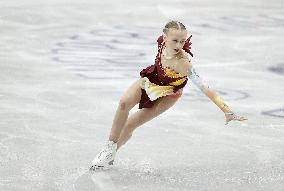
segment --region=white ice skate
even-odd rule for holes
[[[114,159],[117,151],[116,152],[117,147],[117,143],[116,143],[112,141],[107,141],[107,142],[101,150],[95,157],[92,162],[92,164],[90,168],[90,170],[104,170],[108,169],[113,166]]]

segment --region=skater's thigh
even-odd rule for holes
[[[170,108],[177,102],[180,97],[180,96],[173,97],[167,96],[161,98],[150,108],[143,108],[141,111],[140,120],[141,118],[142,123],[146,122],[156,117],[164,112]]]
[[[123,107],[128,107],[130,109],[134,107],[137,103],[139,103],[141,96],[142,92],[141,90],[141,86],[140,86],[142,78],[140,78],[131,84],[123,94],[121,98],[120,99],[120,106]]]

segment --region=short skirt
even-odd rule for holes
[[[181,96],[182,94],[183,89],[182,88],[177,90],[178,91],[174,91],[174,87],[169,85],[170,86],[160,86],[156,84],[150,82],[148,78],[146,77],[144,77],[145,83],[141,85],[141,91],[142,93],[141,98],[139,104],[139,109],[145,108],[149,108],[153,106],[156,101],[162,97],[168,96],[172,98],[176,98]]]

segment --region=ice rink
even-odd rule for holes
[[[176,0],[144,1],[51,0],[47,1],[31,0],[0,0],[0,177],[0,191],[98,191],[102,190],[121,191],[284,191],[284,16],[284,0],[278,0],[239,0],[200,0],[196,1]],[[113,118],[121,96],[130,85],[139,78],[139,72],[154,62],[157,51],[157,39],[166,23],[171,19],[181,21],[193,35],[192,39],[193,65],[207,84],[221,96],[236,114],[249,118],[244,122],[232,121],[226,127],[224,115],[221,110],[195,87],[192,82],[188,81],[181,99],[171,108],[161,115],[136,129],[131,139],[118,152],[112,170],[97,173],[88,171],[91,162],[108,138]],[[130,113],[138,112],[138,104]]]

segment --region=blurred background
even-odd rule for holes
[[[246,191],[267,190],[280,191],[284,190],[284,54],[284,0],[260,0],[245,1],[221,0],[131,1],[52,0],[48,1],[28,0],[0,0],[0,190],[11,191],[40,190],[44,191],[97,190],[153,190],[157,191],[182,190],[210,191],[215,190],[239,190]],[[233,121],[226,126],[224,116],[221,110],[195,87],[190,80],[185,88],[183,96],[174,106],[158,117],[136,129],[131,139],[117,152],[114,170],[96,173],[87,171],[91,161],[107,140],[119,99],[128,87],[140,77],[139,72],[144,68],[153,63],[157,52],[157,39],[161,34],[165,24],[171,20],[178,20],[184,24],[192,36],[192,63],[204,81],[222,97],[235,113],[247,117],[249,121],[241,122]],[[138,105],[129,114],[138,111]]]

